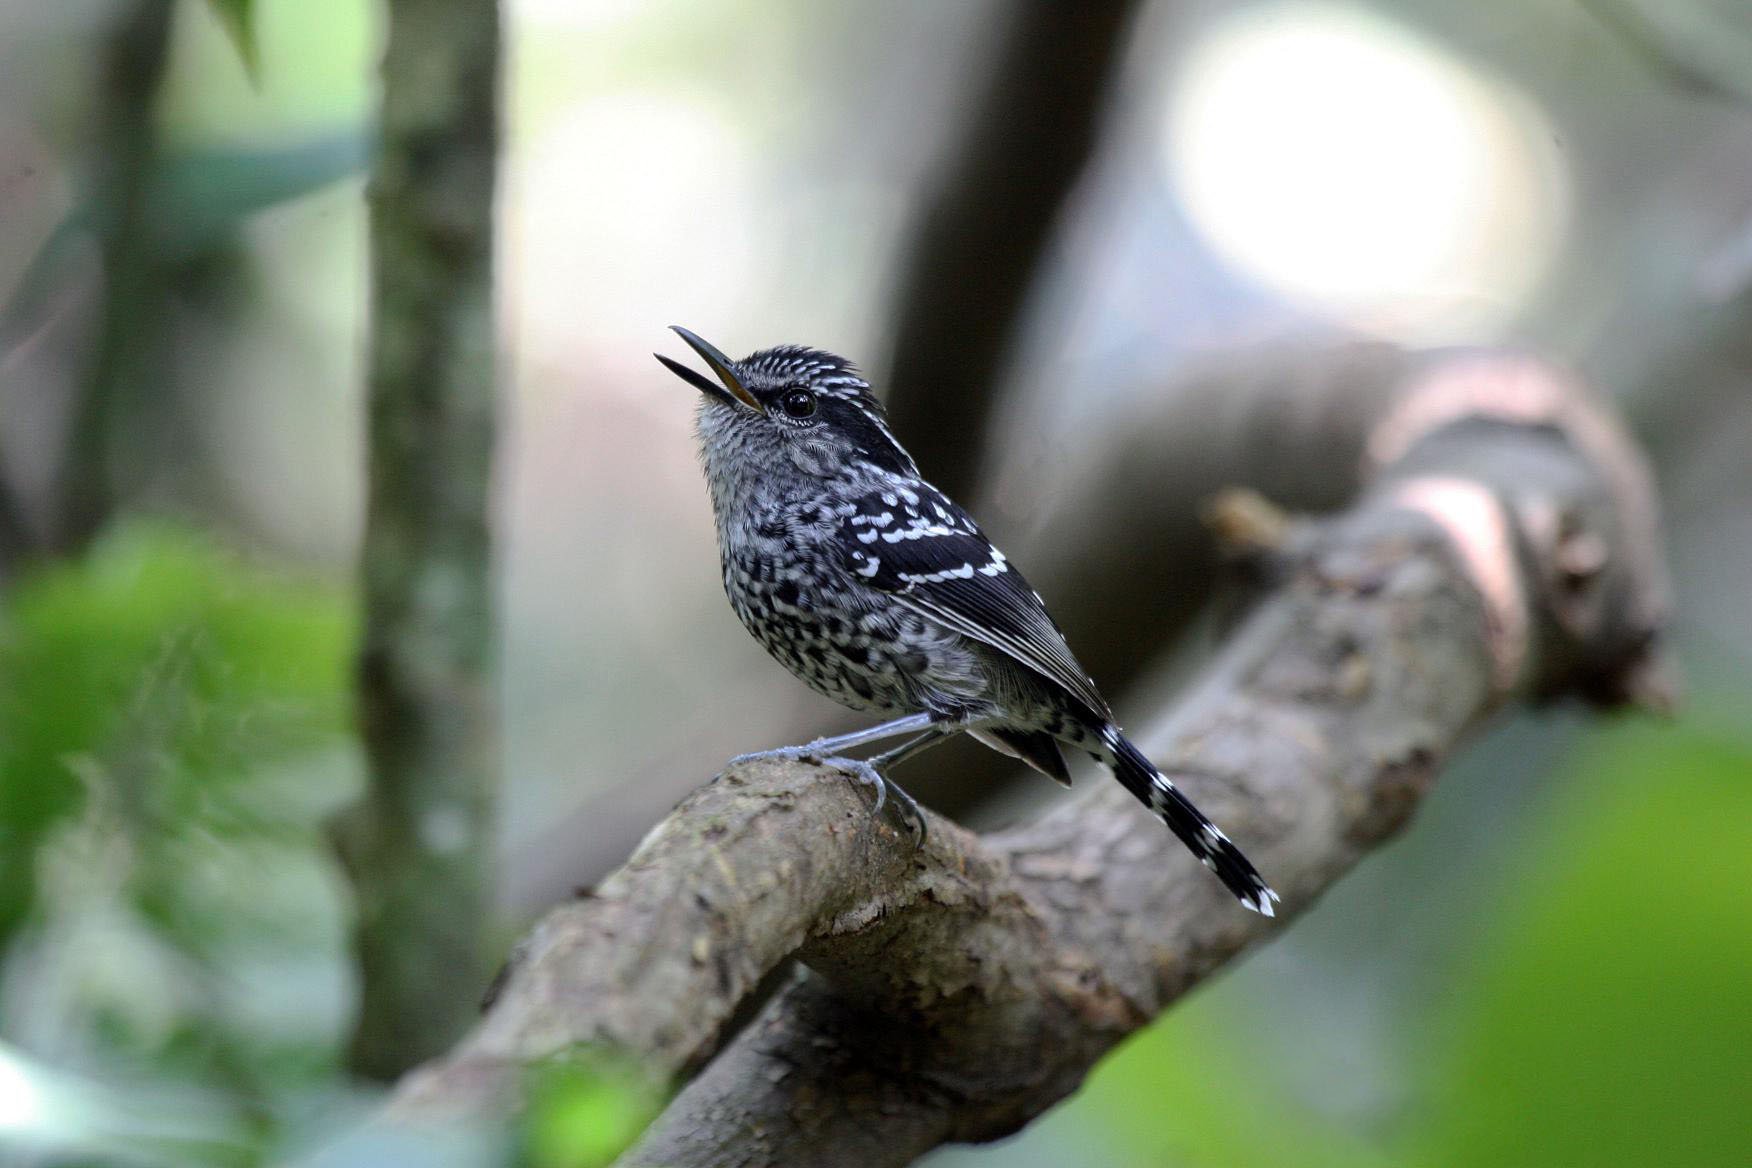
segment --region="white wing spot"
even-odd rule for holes
[[[936,536],[947,536],[957,534],[952,529],[938,525],[924,524],[881,533],[881,538],[886,542],[896,542]]]
[[[900,573],[900,578],[911,584],[921,584],[938,582],[950,579],[968,579],[974,575],[975,570],[971,564],[964,564],[956,568],[945,569],[929,573]]]

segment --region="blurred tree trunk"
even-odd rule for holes
[[[73,405],[55,496],[57,502],[50,542],[56,551],[76,552],[94,537],[117,506],[109,468],[110,441],[123,396],[147,363],[140,349],[151,333],[151,315],[157,300],[151,277],[148,211],[149,182],[157,152],[153,116],[166,62],[173,0],[136,0],[122,10],[104,42],[90,183],[94,225],[101,247],[103,289],[97,332],[78,399]]]
[[[343,829],[341,843],[357,887],[361,1002],[350,1062],[361,1075],[387,1079],[449,1045],[470,1019],[483,986],[496,740],[488,674],[492,640],[488,508],[494,423],[493,202],[498,131],[499,14],[495,0],[389,0],[379,155],[369,195],[373,315],[369,362],[369,499],[362,558],[365,622],[358,677],[360,714],[371,774],[363,805]]]

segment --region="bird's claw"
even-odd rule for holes
[[[891,819],[913,839],[915,848],[922,847],[926,839],[927,822],[918,804],[906,791],[886,776],[878,767],[867,761],[840,757],[830,757],[820,761],[850,775],[862,785],[872,788],[874,795],[873,813],[882,814],[887,808]]]

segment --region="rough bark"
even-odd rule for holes
[[[989,77],[937,174],[909,242],[894,296],[896,322],[885,396],[892,420],[928,477],[954,497],[970,496],[980,476],[982,452],[1006,354],[1062,208],[1082,174],[1098,139],[1100,116],[1138,4],[1133,0],[1088,4],[1009,3],[1001,47]]]
[[[360,1074],[387,1079],[448,1046],[466,1025],[484,972],[495,750],[488,673],[491,642],[488,507],[494,423],[493,200],[497,139],[499,16],[493,0],[390,0],[379,155],[369,192],[373,311],[368,394],[369,496],[362,559],[365,623],[358,667],[360,718],[371,774],[364,803],[342,829],[341,848],[357,887],[361,1002],[350,1062]]]
[[[513,1106],[527,1065],[599,1046],[632,1054],[660,1073],[693,1077],[626,1162],[641,1165],[901,1165],[944,1141],[990,1139],[1014,1130],[1073,1090],[1104,1051],[1280,924],[1246,913],[1115,784],[1099,783],[1034,824],[981,838],[934,817],[928,844],[915,854],[871,812],[861,789],[816,766],[763,763],[730,771],[686,800],[597,891],[550,914],[523,944],[487,1017],[455,1051],[402,1080],[389,1114],[400,1122],[449,1121]],[[1657,653],[1666,597],[1647,471],[1610,416],[1565,377],[1526,358],[1481,355],[1444,361],[1382,414],[1363,452],[1369,484],[1354,505],[1330,519],[1289,519],[1252,496],[1229,496],[1217,516],[1234,552],[1254,559],[1266,590],[1193,687],[1140,741],[1243,846],[1282,893],[1290,917],[1406,821],[1445,760],[1485,719],[1508,703],[1574,694],[1599,703],[1666,704],[1671,690]],[[731,1025],[769,974],[793,956],[803,967],[741,1032]]]

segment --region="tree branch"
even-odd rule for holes
[[[635,1165],[903,1165],[942,1141],[990,1139],[1011,1132],[1069,1093],[1106,1050],[1278,925],[1243,911],[1116,784],[1100,783],[1027,827],[979,838],[939,818],[916,855],[871,815],[861,789],[816,766],[762,763],[730,771],[686,800],[594,895],[553,911],[524,944],[489,1015],[454,1052],[403,1080],[390,1113],[401,1121],[453,1119],[514,1104],[524,1066],[596,1045],[626,1052],[667,1074],[698,1072],[627,1160]],[[1640,459],[1602,408],[1562,375],[1524,357],[1477,355],[1444,362],[1384,413],[1366,446],[1368,488],[1346,512],[1325,520],[1290,519],[1231,496],[1220,526],[1271,586],[1183,700],[1140,741],[1246,849],[1296,912],[1407,819],[1444,761],[1480,723],[1507,703],[1573,693],[1601,703],[1669,700],[1656,645],[1666,606],[1650,485]],[[764,977],[794,954],[805,967],[739,1034],[728,1029]]]
[[[364,803],[338,836],[357,889],[361,1004],[350,1064],[361,1074],[387,1079],[444,1049],[465,1026],[485,967],[494,746],[486,672],[491,641],[488,505],[494,423],[493,200],[497,139],[499,13],[493,0],[391,0],[384,62],[380,153],[370,192],[373,289],[369,398],[370,496],[362,556],[365,620],[358,678],[362,731],[372,773]]]

